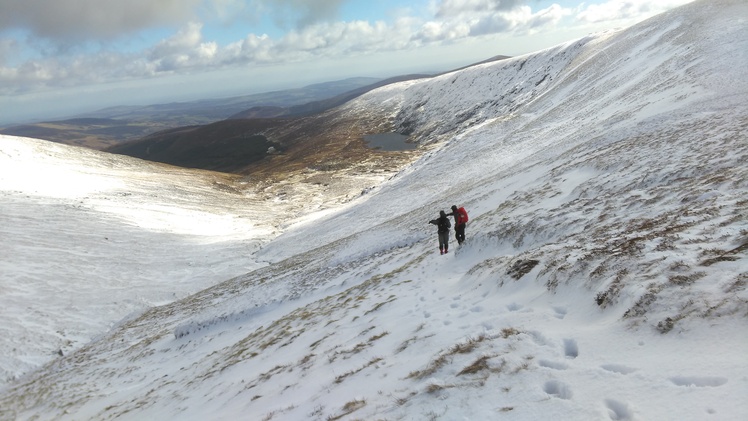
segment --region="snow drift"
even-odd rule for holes
[[[168,304],[156,306],[125,320],[103,336],[7,385],[0,397],[0,417],[14,419],[409,419],[743,419],[748,413],[747,339],[748,222],[745,211],[748,200],[748,88],[743,71],[748,65],[747,5],[740,1],[698,1],[622,31],[592,36],[537,53],[469,68],[433,79],[396,84],[372,92],[344,106],[345,110],[385,113],[429,150],[421,159],[369,193],[330,214],[296,224],[253,254],[264,266]],[[443,257],[437,251],[435,234],[426,222],[451,204],[464,205],[470,213],[466,243]]]

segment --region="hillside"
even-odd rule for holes
[[[106,225],[111,235],[137,236],[137,244],[123,244],[122,255],[145,243],[169,271],[146,296],[181,289],[176,280],[191,283],[189,294],[150,300],[127,316],[111,317],[111,328],[16,378],[0,391],[0,419],[30,419],[487,420],[605,420],[739,420],[748,417],[748,367],[744,364],[748,349],[748,221],[745,211],[748,200],[748,85],[743,71],[748,65],[747,3],[736,0],[701,0],[623,30],[595,35],[525,56],[479,65],[433,78],[387,85],[332,110],[328,117],[340,135],[355,117],[408,135],[422,146],[416,154],[375,174],[335,166],[332,155],[316,155],[324,167],[299,169],[297,174],[322,175],[338,189],[306,190],[297,182],[293,201],[278,195],[263,196],[265,184],[237,189],[246,179],[224,175],[222,190],[238,189],[228,198],[175,189],[174,212],[199,204],[205,218],[183,226],[210,230],[213,211],[239,222],[240,203],[257,210],[250,221],[280,221],[261,233],[247,228],[216,233],[208,241],[162,238],[158,224],[130,225],[141,218],[134,210],[120,227],[108,218],[130,201],[100,204],[135,189],[133,209],[146,206],[159,187],[133,186],[133,179],[154,180],[136,159],[113,157],[116,173],[101,172],[99,157],[86,162],[60,148],[68,165],[59,172],[91,175],[97,192],[73,191],[59,204],[65,219]],[[5,168],[25,150],[30,161],[43,156],[51,166],[56,159],[40,142],[10,137],[0,142],[2,205],[17,203],[15,224],[0,224],[14,250],[48,250],[51,261],[4,262],[4,273],[15,273],[11,288],[51,272],[65,261],[53,239],[36,249],[33,242],[61,222],[19,211],[24,204],[63,199],[42,188],[49,178],[19,179]],[[426,222],[453,204],[464,205],[470,214],[466,243],[440,256],[434,228]],[[106,281],[85,275],[114,249],[89,260],[81,251],[75,271],[58,283],[72,290]],[[22,312],[7,328],[5,338],[25,337],[25,327],[52,315]],[[214,258],[234,266],[236,275],[209,274]],[[236,242],[254,238],[258,241],[244,256],[231,252]],[[123,283],[139,270],[132,261],[120,267]],[[170,242],[194,246],[181,262]],[[61,304],[57,308],[62,315],[92,309]],[[35,227],[36,237],[23,237],[19,224]],[[360,195],[345,197],[367,181],[373,186]],[[140,176],[131,178],[128,165],[138,165]],[[13,298],[34,300],[36,290]],[[360,176],[355,187],[342,178]],[[205,288],[195,293],[198,276]],[[262,213],[280,203],[277,213]],[[78,238],[82,245],[97,239]]]
[[[34,123],[7,127],[0,129],[0,133],[8,135],[43,139],[65,144],[86,147],[99,150],[104,149],[123,140],[140,138],[154,131],[163,129],[162,123],[153,123],[111,119],[91,118],[78,118],[65,120]]]
[[[364,141],[364,136],[390,132],[392,128],[391,121],[386,115],[367,113],[364,118],[360,113],[341,114],[338,107],[374,89],[395,83],[432,77],[424,74],[411,74],[386,79],[327,98],[286,107],[270,106],[256,106],[238,113],[225,120],[208,125],[184,127],[164,131],[109,147],[106,151],[178,166],[245,174],[264,180],[277,180],[279,176],[276,172],[279,168],[285,177],[287,170],[302,167],[345,167],[349,168],[357,167],[361,161],[381,161],[382,154],[368,149]],[[497,56],[481,62],[488,63],[507,59],[507,56]],[[329,160],[324,157],[334,157],[334,163],[319,162]],[[272,146],[275,153],[266,152]]]
[[[264,107],[277,111],[267,111],[255,117],[267,117],[271,114],[283,115],[295,107],[311,107],[303,104],[316,104],[379,82],[380,79],[361,77],[310,85],[300,88],[273,91],[232,97],[140,106],[122,106],[108,108],[65,120],[37,122],[0,128],[0,133],[14,136],[33,137],[70,145],[81,146],[101,150],[123,143],[136,140],[154,133],[181,127],[211,124],[228,118],[244,110]]]

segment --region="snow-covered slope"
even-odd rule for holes
[[[409,82],[374,91],[345,106],[350,112],[367,109],[386,114],[430,149],[423,158],[371,192],[327,215],[297,223],[246,259],[266,263],[262,267],[179,300],[130,317],[100,338],[8,385],[0,396],[0,419],[258,419],[271,420],[638,419],[744,419],[748,414],[748,367],[744,364],[748,349],[748,259],[748,163],[748,88],[743,71],[748,65],[747,5],[743,1],[698,1],[625,30],[590,37],[530,55],[470,68],[434,79]],[[470,214],[466,243],[439,256],[434,229],[426,222],[453,204],[464,205]],[[76,267],[86,272],[89,263],[81,258]]]
[[[221,174],[182,170],[138,160],[38,140],[0,136],[0,236],[2,240],[0,312],[0,384],[85,344],[122,318],[149,306],[170,302],[215,284],[217,280],[235,276],[262,265],[247,257],[275,234],[273,224],[281,223],[267,218],[269,206],[254,197],[232,190],[233,180]]]

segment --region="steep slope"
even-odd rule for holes
[[[340,114],[366,109],[384,116],[432,149],[420,160],[369,193],[328,215],[299,222],[253,255],[269,265],[173,303],[148,310],[75,353],[59,359],[3,390],[0,404],[8,418],[75,419],[409,419],[740,419],[746,417],[748,298],[748,219],[748,143],[748,85],[741,73],[748,63],[748,34],[740,17],[748,13],[744,1],[698,1],[623,31],[594,36],[531,55],[474,67],[426,81],[413,81],[378,89],[340,108]],[[436,252],[435,234],[426,221],[451,204],[464,204],[471,214],[467,243],[443,257]]]
[[[0,317],[4,322],[0,329],[0,382],[2,386],[62,354],[72,352],[108,330],[121,319],[149,307],[170,302],[264,264],[250,255],[278,235],[286,224],[336,206],[387,178],[392,170],[361,174],[326,181],[325,175],[314,172],[269,185],[229,174],[172,167],[147,161],[33,139],[0,135],[0,236],[3,242],[0,265],[3,276]]]

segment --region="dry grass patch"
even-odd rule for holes
[[[449,358],[444,354],[437,357],[430,362],[425,369],[413,371],[405,378],[422,379],[431,375],[443,367],[449,362]]]
[[[650,307],[657,299],[658,294],[662,290],[662,286],[652,282],[647,288],[647,292],[640,297],[635,304],[624,313],[623,318],[626,319],[640,317],[646,314]]]
[[[510,327],[511,328],[503,328],[501,331],[501,337],[505,339],[506,339],[512,336],[518,335],[522,332],[518,330]]]
[[[383,360],[384,359],[380,357],[376,357],[371,360],[363,366],[355,370],[352,370],[336,377],[334,381],[337,384],[342,383],[346,378],[356,374],[361,371],[373,365],[374,365]]]
[[[331,415],[326,418],[327,421],[334,421],[339,420],[348,415],[366,406],[367,402],[363,399],[356,399],[346,403],[342,408],[342,412],[338,415]]]
[[[684,286],[692,284],[698,280],[706,276],[708,274],[705,272],[696,272],[686,275],[675,275],[669,277],[669,283],[680,286]]]
[[[472,363],[465,367],[459,372],[457,374],[458,376],[468,374],[475,374],[482,371],[489,369],[488,360],[493,357],[485,355],[487,356],[482,356],[477,359]]]
[[[431,383],[426,387],[425,391],[430,394],[433,394],[447,389],[456,387],[456,385],[450,384]]]

